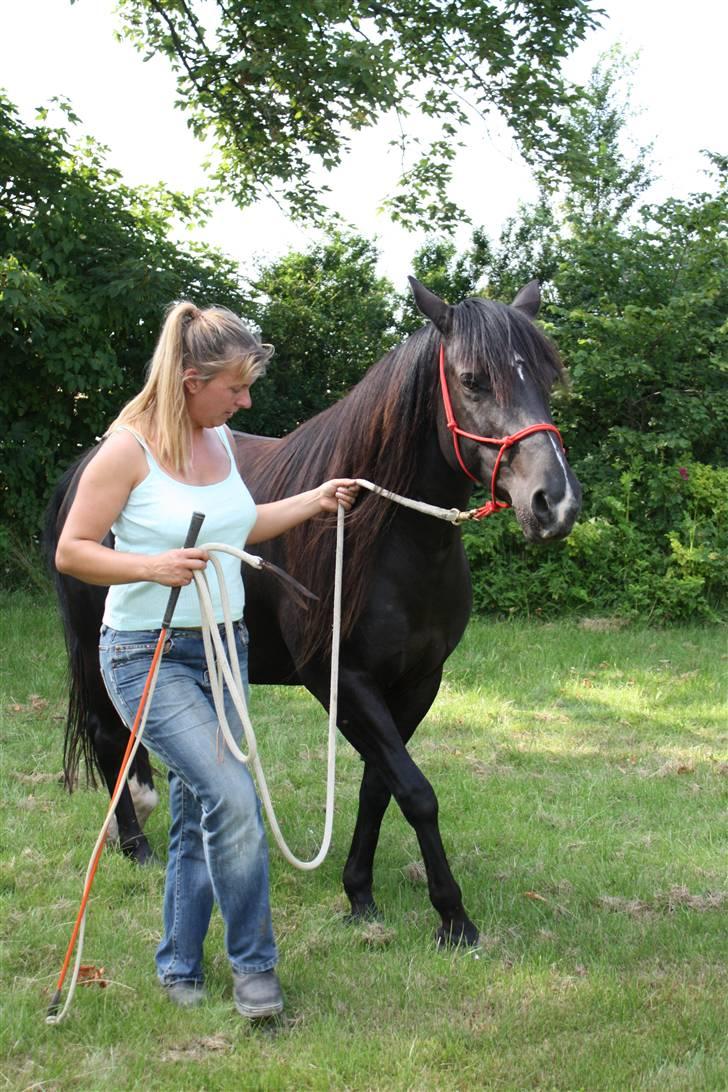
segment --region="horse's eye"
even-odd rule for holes
[[[462,386],[468,391],[474,393],[478,392],[483,394],[487,389],[487,385],[483,382],[482,378],[472,373],[462,373],[459,378]]]

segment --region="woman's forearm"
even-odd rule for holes
[[[150,559],[147,555],[119,552],[111,548],[89,540],[77,539],[65,542],[62,536],[57,549],[55,559],[56,567],[59,572],[72,576],[86,583],[103,586],[152,580],[150,573]]]
[[[158,554],[151,555],[120,552],[90,540],[64,538],[62,534],[56,554],[56,566],[58,571],[72,576],[86,583],[104,586],[140,582],[155,582],[168,587],[180,587],[190,585],[194,572],[203,570],[209,558],[207,551],[198,547],[175,549]]]
[[[320,489],[316,488],[281,500],[256,506],[257,518],[247,540],[247,545],[253,545],[275,537],[322,512],[320,493]]]
[[[354,479],[336,479],[324,482],[317,488],[277,501],[256,506],[257,520],[247,540],[247,544],[253,545],[275,537],[322,512],[336,513],[338,506],[342,504],[346,512],[350,510],[359,492],[359,487]]]

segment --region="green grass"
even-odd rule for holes
[[[43,1021],[75,914],[86,862],[104,812],[104,795],[82,789],[69,798],[59,783],[65,659],[53,608],[19,596],[2,602],[2,661],[0,665],[1,824],[0,925],[3,933],[0,1089],[725,1089],[728,1085],[728,876],[728,740],[725,630],[711,628],[592,630],[574,625],[474,624],[449,665],[438,702],[412,742],[412,753],[439,793],[442,833],[469,912],[483,932],[475,952],[436,952],[431,939],[437,922],[418,869],[415,836],[394,807],[387,813],[377,860],[376,892],[385,920],[379,928],[345,927],[340,880],[355,812],[361,763],[344,742],[340,749],[336,822],[331,856],[314,875],[295,872],[273,851],[272,895],[288,1014],[276,1031],[251,1030],[233,1013],[220,919],[215,917],[207,947],[208,1004],[193,1012],[175,1010],[160,994],[153,971],[163,877],[161,864],[139,871],[113,851],[103,857],[89,912],[85,961],[105,968],[110,986],[79,989],[68,1021],[53,1029]],[[304,692],[257,688],[252,710],[283,829],[299,853],[314,852],[323,826],[325,716]],[[160,858],[165,852],[166,814],[160,807],[147,829]]]

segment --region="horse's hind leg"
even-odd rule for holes
[[[351,919],[356,920],[378,916],[378,911],[373,895],[373,863],[383,817],[391,797],[391,793],[374,767],[366,762],[359,793],[359,807],[351,846],[343,874],[343,884],[351,905]]]
[[[154,786],[153,775],[148,752],[143,743],[138,749],[129,771],[128,779],[134,807],[140,825],[143,830],[149,816],[159,803],[159,794]]]
[[[146,798],[148,804],[144,818],[148,815],[157,799],[147,759],[146,765],[135,760],[136,773],[124,787],[115,810],[120,848],[125,855],[139,864],[146,864],[152,856],[151,846],[143,833],[130,788],[136,788],[141,796]],[[113,793],[128,739],[128,731],[121,723],[113,707],[109,703],[109,713],[103,720],[95,715],[89,727],[93,734],[94,747],[99,766],[110,795]]]

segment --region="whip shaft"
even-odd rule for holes
[[[198,512],[194,512],[192,516],[183,547],[184,549],[191,548],[196,544],[202,524],[205,518],[205,514]],[[162,629],[167,630],[170,626],[173,614],[181,591],[181,587],[176,587],[171,590],[164,617],[162,621]]]
[[[80,964],[86,909],[101,854],[104,847],[107,828],[127,777],[127,773],[143,730],[145,708],[156,679],[156,674],[163,650],[164,641],[179,597],[180,587],[174,587],[170,594],[162,626],[130,736],[117,778],[106,818],[92,853],[88,868],[81,902],[54,994],[48,1007],[46,1023],[57,1023],[62,1019],[70,1004],[75,988]],[[196,543],[205,515],[194,511],[189,525],[183,548],[192,548]],[[78,938],[78,948],[73,976],[65,1006],[59,1015],[62,990],[73,952],[77,945]]]

